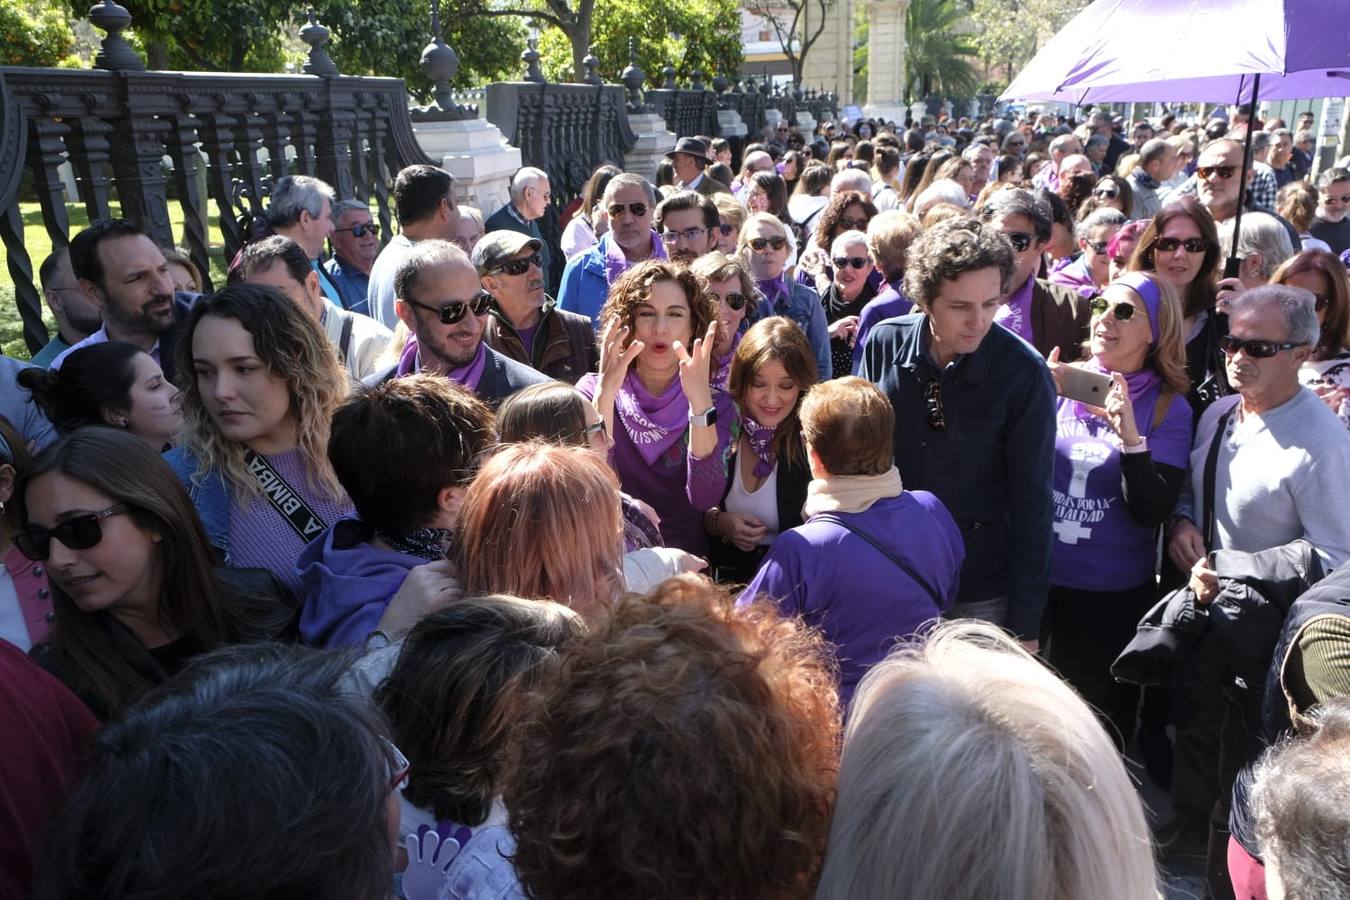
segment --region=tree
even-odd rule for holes
[[[916,86],[921,97],[937,92],[950,95],[973,95],[980,84],[980,79],[970,60],[978,55],[970,36],[958,31],[966,14],[954,0],[912,0],[906,14],[906,46],[907,101]]]
[[[1052,36],[1087,5],[1088,0],[973,0],[971,19],[976,27],[972,40],[984,63],[986,79],[996,69],[1004,69],[1004,79],[990,79],[1005,83],[1033,57],[1042,38]]]
[[[830,14],[835,6],[837,0],[746,0],[745,7],[749,12],[762,18],[769,23],[790,65],[794,83],[801,84],[805,61],[811,49],[823,34]]]
[[[60,10],[29,2],[8,0],[0,5],[0,64],[12,66],[57,66],[66,61],[75,49],[75,39],[67,16]]]

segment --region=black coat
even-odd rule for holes
[[[780,455],[776,485],[776,494],[779,534],[803,524],[801,511],[806,499],[808,485],[811,480],[809,466]],[[710,563],[719,582],[725,583],[746,584],[753,578],[769,549],[768,545],[761,545],[750,551],[743,551],[728,541],[714,539],[710,545]],[[737,453],[737,440],[728,464],[728,480],[720,505],[725,509],[725,502],[731,488],[739,461]]]

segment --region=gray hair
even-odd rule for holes
[[[1077,144],[1081,146],[1082,143],[1076,135],[1072,133],[1060,134],[1049,143],[1049,150],[1054,154],[1064,155],[1068,152],[1067,148],[1072,144]]]
[[[1127,217],[1119,210],[1109,207],[1101,207],[1092,212],[1075,226],[1075,237],[1085,240],[1089,239],[1092,232],[1099,228],[1113,226],[1119,227],[1127,223]]]
[[[1084,151],[1103,145],[1109,145],[1109,139],[1099,134],[1093,134],[1084,144]]]
[[[267,218],[272,227],[287,227],[298,224],[302,210],[316,218],[321,215],[324,199],[331,204],[336,202],[336,195],[332,187],[325,182],[309,176],[299,175],[281,177],[273,184]]]
[[[989,144],[978,141],[973,141],[962,151],[961,158],[972,163],[976,160],[982,150],[988,150],[991,154],[995,153],[994,149]]]
[[[454,244],[443,240],[431,239],[416,242],[396,270],[394,278],[395,296],[400,299],[408,300],[412,292],[417,286],[418,279],[424,271],[443,265],[462,265],[474,272],[476,277],[477,271],[469,257],[463,250]]]
[[[342,215],[350,211],[354,211],[371,212],[367,203],[354,199],[345,199],[332,204],[331,209],[331,216],[335,226],[340,220]]]
[[[932,206],[941,203],[947,203],[968,209],[970,205],[969,199],[961,185],[952,179],[945,178],[934,181],[915,198],[915,213],[920,215]]]
[[[1315,297],[1310,291],[1285,285],[1264,285],[1236,295],[1230,302],[1229,313],[1230,322],[1241,312],[1254,309],[1277,308],[1285,322],[1286,342],[1315,346],[1321,337],[1315,309]]]
[[[1271,135],[1263,131],[1254,131],[1251,136],[1251,151],[1253,155],[1257,155],[1269,148],[1271,143]]]
[[[1163,158],[1167,151],[1172,146],[1167,139],[1155,137],[1146,141],[1140,149],[1138,165],[1142,168]]]
[[[623,173],[612,178],[606,186],[601,202],[607,206],[613,199],[617,192],[626,187],[641,187],[646,195],[648,205],[654,208],[656,204],[656,195],[654,186],[645,178],[639,175],[631,173]]]
[[[518,170],[512,179],[510,187],[510,196],[513,201],[522,200],[526,188],[538,185],[541,180],[547,182],[548,178],[547,173],[540,169],[526,166]]]
[[[872,190],[872,180],[867,172],[859,169],[850,168],[837,173],[832,179],[830,188],[832,196],[849,191],[859,191],[870,198]]]
[[[1335,167],[1327,170],[1320,175],[1317,180],[1317,189],[1323,190],[1333,183],[1346,180],[1350,180],[1350,169]]]
[[[1051,237],[1053,222],[1053,213],[1048,203],[1035,196],[1032,192],[1017,187],[998,191],[989,197],[980,211],[980,221],[988,223],[997,218],[1005,218],[1012,215],[1021,215],[1027,217],[1033,224],[1038,241],[1047,241]]]
[[[1265,280],[1286,260],[1293,256],[1295,252],[1285,227],[1278,219],[1267,213],[1253,211],[1244,215],[1241,222],[1241,232],[1238,242],[1237,255],[1244,258],[1251,253],[1259,254],[1262,259],[1260,274]],[[1223,228],[1220,238],[1224,256],[1232,253],[1232,228]]]

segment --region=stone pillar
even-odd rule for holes
[[[665,121],[660,115],[650,111],[628,113],[629,126],[637,137],[636,143],[624,158],[624,170],[643,176],[654,183],[657,165],[664,155],[675,147],[677,136],[673,131],[669,130]]]
[[[835,0],[833,6],[825,12],[826,22],[824,29],[808,53],[802,73],[802,84],[834,91],[838,94],[841,114],[844,106],[852,104],[853,71],[852,67],[853,0]],[[813,33],[820,24],[813,18],[819,14],[819,4],[807,1],[802,30]]]
[[[510,179],[523,164],[520,150],[509,145],[498,128],[485,120],[473,118],[463,120],[414,122],[413,129],[420,145],[426,154],[439,162],[441,167],[455,177],[455,200],[482,209],[485,218],[509,202]]]
[[[869,28],[868,77],[868,101],[863,111],[867,117],[890,120],[903,126],[906,110],[904,105],[906,36],[905,32],[906,12],[910,0],[867,0]]]
[[[719,135],[729,141],[733,141],[738,138],[745,138],[748,133],[748,129],[739,112],[733,109],[722,108],[718,110]]]

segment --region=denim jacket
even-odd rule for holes
[[[817,361],[820,380],[825,381],[833,377],[829,334],[824,308],[817,292],[809,286],[795,282],[790,282],[790,293],[786,303],[777,307],[762,300],[747,319],[749,325],[771,316],[782,315],[794,320],[802,329]]]
[[[205,529],[209,541],[220,553],[222,564],[229,564],[229,533],[230,501],[229,492],[222,472],[218,469],[207,471],[198,483],[194,483],[194,476],[200,467],[198,459],[183,447],[174,447],[163,456],[187,490]]]

